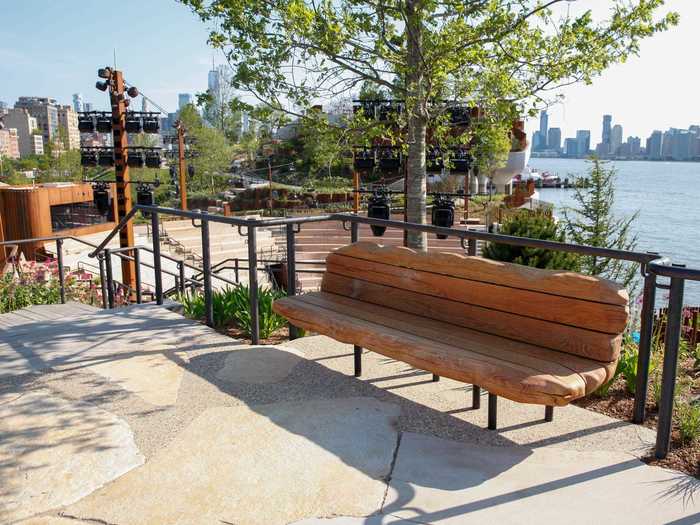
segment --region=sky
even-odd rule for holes
[[[107,96],[94,88],[97,68],[113,64],[116,49],[116,66],[124,72],[126,80],[169,111],[177,109],[177,94],[204,92],[207,86],[207,75],[213,59],[220,65],[224,58],[207,46],[208,29],[188,8],[172,0],[122,0],[112,3],[102,0],[0,0],[0,100],[12,105],[20,95],[54,97],[61,103],[69,104],[73,93],[79,92],[98,109],[107,107]],[[590,86],[578,85],[564,89],[565,101],[549,109],[551,127],[561,127],[564,137],[574,136],[577,129],[591,129],[593,145],[600,141],[602,114],[613,114],[613,124],[622,124],[625,137],[634,135],[646,138],[654,129],[683,128],[700,123],[700,71],[697,45],[700,28],[700,0],[667,0],[667,9],[678,11],[681,16],[680,26],[642,42],[640,56],[609,69]],[[579,0],[572,4],[572,9],[592,8],[599,10],[610,3],[606,0]],[[529,129],[536,129],[538,121],[528,122]],[[115,22],[117,14],[122,22]]]

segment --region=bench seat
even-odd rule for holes
[[[342,342],[357,345],[438,375],[484,387],[491,393],[519,402],[555,406],[561,406],[592,392],[612,377],[618,360],[603,362],[480,331],[476,328],[469,328],[328,292],[321,291],[277,300],[274,304],[275,311],[287,318],[292,324],[330,337]]]

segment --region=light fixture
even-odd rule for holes
[[[92,116],[88,115],[84,115],[80,114],[78,118],[78,129],[80,133],[93,133],[95,130],[95,125]]]
[[[127,133],[136,134],[141,133],[142,129],[142,123],[140,117],[134,114],[134,112],[128,112],[126,118],[125,129]]]
[[[374,191],[369,200],[368,207],[368,217],[370,218],[388,220],[390,219],[391,207],[390,198],[385,189],[381,188]],[[387,228],[383,226],[370,225],[370,227],[374,236],[383,236]]]
[[[136,98],[139,94],[139,93],[138,89],[134,86],[132,86],[128,88],[127,92],[128,96],[132,98]]]
[[[155,134],[159,133],[160,125],[158,117],[144,117],[143,122],[143,132],[150,134]]]
[[[162,161],[162,159],[159,151],[152,150],[146,152],[145,157],[145,161],[146,167],[151,168],[160,168]]]
[[[450,172],[461,173],[467,173],[471,167],[473,161],[473,157],[465,148],[456,149],[451,160],[453,166]]]
[[[379,166],[382,171],[395,171],[399,169],[401,165],[401,153],[395,148],[391,146],[385,146],[380,148],[379,153]]]
[[[189,164],[187,170],[188,176],[191,180],[195,175],[195,169],[193,165],[191,164]]]
[[[145,184],[140,184],[137,188],[137,204],[145,206],[154,206],[154,192],[152,188]],[[142,215],[146,218],[150,217],[150,212],[142,211]]]
[[[95,86],[98,90],[103,91],[103,92],[107,90],[109,85],[107,81],[97,81],[95,85]]]
[[[98,165],[105,167],[110,167],[114,166],[114,157],[112,149],[101,149],[98,154]]]
[[[93,201],[96,208],[101,215],[105,215],[109,212],[110,208],[109,198],[109,194],[106,183],[98,182],[92,186],[93,192]]]
[[[111,72],[112,74],[111,68],[107,67],[105,68],[99,68],[97,74],[99,78],[108,79],[111,77]]]
[[[359,170],[370,170],[374,168],[375,164],[375,151],[372,149],[368,149],[366,148],[356,153],[354,160],[354,167]]]
[[[129,150],[127,160],[127,166],[135,168],[143,168],[145,163],[143,153],[137,150]]]
[[[96,122],[96,131],[100,133],[110,133],[112,130],[112,124],[111,117],[107,116],[104,114],[97,117]]]
[[[435,226],[450,228],[454,225],[455,210],[454,209],[454,203],[451,198],[443,194],[437,194],[433,202],[432,215],[432,224]],[[446,239],[448,235],[441,234],[437,234],[437,239]]]
[[[97,156],[95,151],[91,150],[81,150],[80,154],[81,156],[81,166],[88,167],[92,167],[97,166],[98,162],[97,161]]]

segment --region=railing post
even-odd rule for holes
[[[681,321],[683,302],[684,280],[680,278],[671,278],[666,327],[664,358],[662,375],[661,398],[659,405],[659,416],[657,426],[657,434],[655,455],[659,460],[666,457],[670,447],[670,442],[676,379],[679,345],[681,333]]]
[[[185,266],[185,262],[183,261],[179,261],[178,264],[179,277],[180,287],[180,293],[184,295],[186,287]]]
[[[235,282],[238,283],[240,282],[239,273],[239,260],[237,256],[234,261],[234,262]]]
[[[206,324],[212,328],[214,325],[213,302],[212,292],[211,277],[210,237],[209,232],[209,220],[203,217],[201,224],[202,251],[203,259],[203,270],[205,309]],[[201,211],[203,215],[207,212]]]
[[[63,258],[63,239],[56,239],[57,266],[60,290],[60,299],[62,304],[66,304],[65,281]]]
[[[161,263],[160,244],[159,213],[155,212],[151,212],[151,219],[152,240],[153,250],[153,261],[155,282],[156,300],[156,304],[161,305],[163,304],[163,296],[162,273]]]
[[[111,310],[115,306],[114,301],[114,292],[113,273],[111,256],[111,252],[109,248],[105,248],[104,253],[106,269],[107,287],[108,306]]]
[[[295,249],[295,224],[286,224],[286,240],[287,262],[287,296],[292,296],[296,295],[296,272]],[[289,323],[289,339],[292,340],[298,338],[298,329],[293,324]]]
[[[654,314],[656,291],[656,275],[652,273],[648,273],[645,278],[644,282],[643,301],[642,305],[638,359],[634,407],[633,416],[633,422],[637,424],[642,424],[645,419],[645,408],[647,397],[647,393],[652,340],[653,336]]]
[[[107,309],[107,275],[105,272],[105,259],[103,253],[99,253],[97,256],[97,261],[100,267],[100,288],[102,291],[102,308]]]
[[[467,255],[472,256],[476,256],[477,254],[477,240],[472,238],[469,238],[467,242]]]
[[[140,256],[140,252],[139,248],[135,248],[133,251],[135,270],[136,296],[136,300],[137,304],[142,304],[142,281],[141,277]]]
[[[355,222],[351,222],[351,243],[355,243],[358,242],[359,238],[359,224]]]
[[[249,285],[250,317],[251,319],[251,344],[259,344],[259,319],[258,296],[257,261],[256,238],[256,226],[247,226],[248,251]]]

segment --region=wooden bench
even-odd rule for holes
[[[480,386],[489,392],[489,428],[496,429],[497,395],[519,402],[546,405],[545,419],[551,422],[554,406],[563,406],[592,392],[612,378],[619,357],[622,335],[628,319],[628,297],[624,288],[611,281],[566,271],[544,270],[479,258],[443,253],[423,253],[404,248],[386,247],[365,241],[343,247],[328,255],[321,291],[277,300],[272,308],[295,325],[355,346],[355,376],[361,375],[361,353],[364,348],[433,373],[436,379],[443,376],[473,385],[473,407],[480,407]]]

